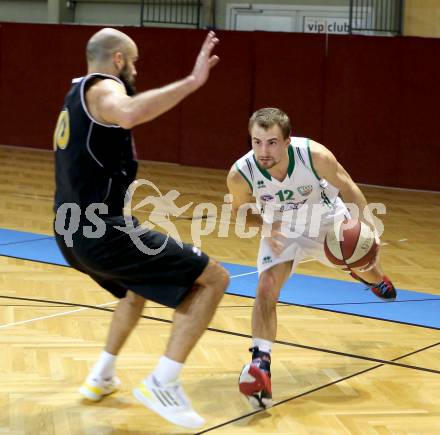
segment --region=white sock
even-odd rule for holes
[[[108,379],[114,376],[115,371],[116,355],[113,355],[105,351],[102,351],[100,357],[98,361],[93,368],[91,372],[91,376],[99,378]]]
[[[271,341],[255,337],[254,337],[252,341],[252,346],[254,347],[258,347],[259,351],[264,352],[271,354],[272,350],[273,342]]]
[[[162,356],[152,374],[155,378],[160,384],[167,384],[176,380],[177,380],[184,365],[183,363],[180,363],[170,359],[166,356]]]

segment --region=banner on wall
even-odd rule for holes
[[[350,10],[348,6],[316,6],[294,5],[284,5],[244,4],[227,4],[226,19],[226,28],[230,30],[239,30],[252,31],[256,30],[286,32],[322,33],[327,34],[349,34],[349,20]],[[365,27],[367,23],[373,23],[374,17],[374,9],[370,7],[364,7],[359,16],[362,17],[356,24],[356,28]],[[362,33],[368,34],[371,32],[363,32]]]
[[[303,31],[304,33],[345,34],[349,33],[349,18],[334,18],[310,16],[306,16],[304,19],[304,26]]]

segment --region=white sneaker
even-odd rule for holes
[[[190,429],[197,429],[205,424],[205,420],[192,409],[190,401],[186,396],[179,382],[177,381],[163,385],[158,383],[151,374],[147,379],[142,382],[138,387],[133,390],[133,394],[142,404],[162,417],[172,423]]]
[[[113,377],[109,379],[104,379],[95,377],[89,376],[81,387],[80,386],[79,392],[86,398],[92,401],[97,401],[101,400],[105,396],[110,395],[118,390],[121,383],[117,377]]]

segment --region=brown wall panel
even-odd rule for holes
[[[438,79],[440,68],[440,58],[438,54],[440,50],[440,40],[423,38],[405,38],[402,59],[402,82],[400,87],[401,103],[401,122],[399,126],[401,134],[401,145],[396,155],[399,165],[397,185],[402,187],[440,190],[440,178],[438,174],[438,163],[440,159],[440,126],[439,117],[440,83]]]
[[[1,143],[49,149],[52,147],[52,134],[58,114],[63,102],[64,95],[70,86],[70,82],[72,78],[83,74],[85,66],[84,55],[84,44],[91,31],[89,27],[56,26],[32,24],[3,24],[1,82],[1,98],[2,102],[0,116],[4,122],[1,134]]]
[[[181,79],[189,71],[183,71],[182,65],[184,54],[181,48],[190,32],[185,30],[154,28],[143,29],[130,27],[121,29],[129,35],[136,42],[139,52],[139,59],[136,66],[138,76],[136,85],[139,92],[159,87]],[[179,141],[181,125],[181,108],[177,107],[157,118],[152,122],[138,126],[134,130],[134,137],[139,158],[148,160],[163,161],[179,163]],[[198,37],[202,41],[202,34]]]
[[[147,124],[134,129],[139,158],[226,169],[250,148],[246,124],[252,111],[263,106],[278,106],[291,115],[294,135],[310,137],[322,142],[332,150],[356,181],[384,185],[440,190],[437,172],[437,161],[440,154],[438,112],[440,85],[438,80],[440,40],[423,38],[391,38],[330,35],[328,39],[323,35],[253,32],[219,32],[220,42],[217,52],[222,60],[212,72],[209,82],[177,107]],[[99,28],[91,26],[76,26],[0,23],[0,143],[50,149],[55,121],[71,79],[86,73],[84,54],[85,42]],[[190,72],[206,31],[125,27],[124,31],[137,42],[140,54],[137,85],[139,90],[151,89],[182,78]]]
[[[254,110],[264,107],[278,107],[285,111],[291,118],[293,129],[293,135],[311,137],[318,141],[322,140],[323,103],[325,63],[325,36],[294,33],[281,33],[255,32],[255,77]]]
[[[325,101],[324,124],[324,142],[335,154],[354,179],[359,182],[389,185],[395,186],[398,180],[396,153],[400,146],[400,124],[401,116],[400,97],[401,69],[400,38],[363,37],[359,36],[346,37],[332,36],[329,40]]]
[[[221,41],[217,51],[221,62],[212,70],[210,78],[204,87],[184,101],[182,108],[181,150],[181,163],[191,165],[218,168],[227,168],[237,159],[248,151],[248,145],[247,122],[251,108],[252,88],[252,34],[247,32],[217,32]],[[193,61],[199,48],[201,36],[206,32],[194,31],[191,39],[186,40],[185,51],[185,69],[191,70]]]
[[[2,134],[1,141],[8,144],[44,148],[50,148],[52,131],[65,94],[70,86],[71,78],[86,74],[85,49],[88,38],[100,28],[87,26],[73,26],[6,24],[4,43],[6,50],[2,80],[5,84],[2,91],[2,100],[8,102],[3,108],[1,113],[6,127]],[[150,29],[147,33],[143,29],[131,28],[123,28],[138,44],[140,57],[137,65],[138,73],[137,88],[143,90],[169,83],[182,77],[182,57],[178,48],[182,38],[182,32],[163,29]],[[135,129],[134,134],[140,158],[178,162],[178,140],[180,125],[180,112],[176,109],[158,118],[155,122]],[[37,45],[30,35],[37,35]]]

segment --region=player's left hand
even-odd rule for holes
[[[218,63],[219,59],[218,55],[211,55],[216,45],[218,44],[219,40],[213,31],[210,31],[206,37],[195,63],[191,76],[194,78],[196,88],[201,87],[207,80],[209,76],[210,69]]]

